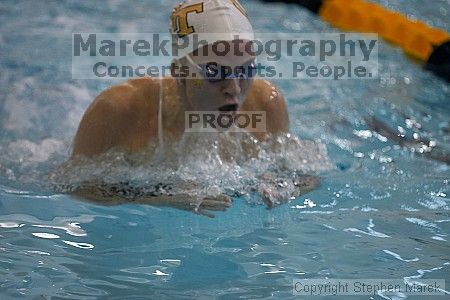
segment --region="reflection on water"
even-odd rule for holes
[[[357,206],[349,208],[339,202],[336,209],[313,207],[296,208],[285,206],[269,211],[260,206],[247,206],[244,201],[236,201],[231,209],[214,220],[173,210],[155,210],[148,206],[130,205],[115,207],[105,207],[82,203],[66,198],[57,199],[41,198],[31,205],[28,199],[12,198],[1,200],[2,206],[16,203],[19,210],[29,213],[32,209],[43,209],[48,213],[40,219],[21,213],[2,216],[0,233],[4,243],[0,250],[5,286],[10,292],[19,288],[25,295],[37,295],[26,283],[36,285],[49,280],[63,290],[51,289],[41,293],[56,295],[79,295],[80,290],[84,296],[103,295],[126,296],[131,290],[134,296],[147,294],[155,296],[165,291],[171,295],[184,294],[192,296],[196,293],[207,294],[217,291],[229,296],[244,295],[251,298],[268,295],[274,292],[289,296],[291,280],[295,278],[318,278],[329,277],[374,278],[384,274],[390,279],[427,274],[427,278],[446,278],[449,268],[445,259],[448,254],[448,246],[445,241],[432,240],[432,236],[448,233],[449,216],[445,212],[371,210]],[[319,205],[324,198],[319,192],[310,194]],[[411,229],[411,223],[424,229],[418,231]],[[224,287],[224,282],[238,288]],[[370,268],[361,268],[361,264],[368,264]],[[67,217],[55,217],[64,213]]]

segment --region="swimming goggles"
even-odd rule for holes
[[[188,54],[186,57],[190,64],[196,67],[202,77],[212,83],[220,82],[226,79],[236,79],[243,80],[250,79],[256,76],[257,73],[256,58],[240,66],[237,66],[233,68],[228,66],[223,66],[213,62],[202,64],[196,64]]]

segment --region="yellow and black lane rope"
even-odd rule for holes
[[[276,2],[295,3],[313,12],[332,25],[343,30],[356,32],[369,33],[376,33],[391,43],[402,48],[407,55],[424,63],[424,67],[450,82],[450,34],[443,30],[431,27],[427,24],[419,20],[412,20],[400,13],[392,11],[378,4],[363,0],[262,0],[266,2]]]

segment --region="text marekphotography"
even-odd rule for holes
[[[191,34],[182,39],[173,39],[170,33],[72,33],[72,79],[120,79],[138,77],[164,77],[169,75],[189,79],[199,79],[195,69],[188,66],[172,66],[173,59],[179,59],[189,54],[195,62],[197,56],[208,56],[213,62],[216,57],[226,57],[232,67],[237,67],[233,62],[246,55],[251,55],[257,58],[253,71],[259,78],[270,79],[329,79],[333,80],[354,79],[378,79],[378,35],[363,35],[352,33],[256,33],[254,40],[243,40],[236,34],[231,42],[226,41],[223,33]],[[207,47],[209,41],[215,41],[211,47]]]

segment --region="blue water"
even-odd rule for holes
[[[108,1],[26,1],[0,1],[0,298],[57,299],[220,298],[292,298],[292,280],[310,278],[392,278],[445,279],[450,292],[450,216],[449,165],[419,152],[427,152],[429,147],[404,147],[370,130],[365,120],[374,115],[386,124],[397,134],[429,140],[436,145],[431,153],[450,152],[450,86],[403,55],[402,51],[382,42],[379,55],[380,79],[339,81],[315,80],[277,81],[288,102],[292,132],[303,139],[318,139],[326,146],[333,168],[321,173],[323,180],[320,188],[272,211],[240,198],[234,199],[233,206],[213,219],[173,209],[131,204],[115,206],[103,206],[77,200],[67,195],[54,192],[46,179],[48,174],[68,157],[71,141],[83,112],[98,93],[114,82],[110,81],[71,80],[71,32],[157,32],[167,28],[169,12],[175,1],[133,1],[112,0]],[[257,1],[244,1],[255,29],[261,32],[335,32],[331,27],[297,7],[278,4],[265,5]],[[422,1],[378,1],[378,2],[435,26],[448,30],[449,1],[440,0],[425,8]],[[394,299],[423,299],[399,294]],[[302,205],[307,198],[314,205]],[[371,299],[369,295],[351,299]]]

